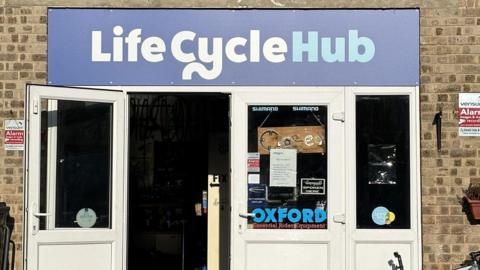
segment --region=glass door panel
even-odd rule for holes
[[[113,104],[100,102],[65,100],[41,99],[42,108],[41,113],[41,168],[40,207],[43,213],[48,212],[48,215],[41,217],[41,229],[68,228],[111,228],[111,196],[112,160]]]
[[[256,229],[327,229],[327,216],[326,212],[328,199],[327,188],[328,179],[327,144],[327,106],[311,105],[307,106],[299,105],[256,105],[248,107],[248,211],[256,216],[248,220],[249,228]]]
[[[232,242],[232,267],[236,270],[250,270],[273,269],[281,270],[300,269],[315,269],[344,270],[345,219],[344,210],[344,146],[343,111],[344,93],[343,88],[318,89],[314,88],[274,88],[255,91],[239,91],[232,94],[232,177],[232,207]],[[265,258],[277,258],[274,260],[265,260]]]
[[[67,264],[71,270],[91,269],[96,270],[115,270],[124,269],[124,220],[126,212],[124,208],[124,132],[124,94],[120,91],[114,91],[44,86],[28,86],[27,135],[27,184],[28,198],[26,203],[27,235],[27,270],[63,270]],[[71,263],[82,257],[82,264]]]

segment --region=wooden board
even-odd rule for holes
[[[214,175],[208,175],[208,223],[207,256],[207,270],[220,270],[220,204],[220,195],[219,178]]]
[[[257,129],[258,135],[258,152],[261,154],[269,154],[269,149],[297,149],[298,153],[325,153],[326,146],[325,131],[325,126],[296,126],[294,127],[261,127]]]

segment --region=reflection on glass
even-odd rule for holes
[[[327,229],[327,223],[327,142],[327,106],[310,106],[296,105],[290,106],[262,105],[262,106],[248,106],[248,155],[247,159],[248,175],[248,211],[255,216],[248,221],[249,228],[258,229]]]
[[[48,108],[48,101],[44,99],[41,105],[41,120],[40,151],[40,193],[39,210],[42,214],[48,212],[47,207],[47,172],[48,150],[49,145],[48,142],[48,128],[49,124],[48,115],[49,117]],[[46,230],[46,217],[39,217],[39,230]]]
[[[409,157],[410,149],[409,124],[409,96],[356,96],[356,140],[357,174],[356,186],[357,228],[372,229],[403,229],[410,228],[410,161]]]
[[[41,175],[41,182],[40,195],[41,201],[40,208],[42,212],[54,212],[53,217],[48,217],[46,221],[41,221],[41,229],[66,228],[109,228],[111,221],[111,185],[112,121],[113,105],[108,103],[58,100],[42,100]]]
[[[368,160],[369,184],[396,184],[396,145],[384,144],[368,144]]]

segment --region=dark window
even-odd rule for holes
[[[111,189],[111,158],[112,118],[113,108],[112,104],[102,103],[58,100],[58,110],[49,112],[57,114],[57,120],[56,193],[56,204],[55,227],[80,227],[77,223],[77,214],[81,210],[89,211],[93,210],[97,218],[93,226],[97,228],[110,228],[111,214],[110,199]]]
[[[356,96],[356,185],[357,229],[406,229],[410,228],[410,159],[409,114],[409,96],[405,95],[385,96]]]

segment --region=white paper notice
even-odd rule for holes
[[[297,163],[297,149],[270,149],[270,186],[275,187],[296,187]]]
[[[260,174],[248,174],[248,183],[251,184],[260,184]]]

